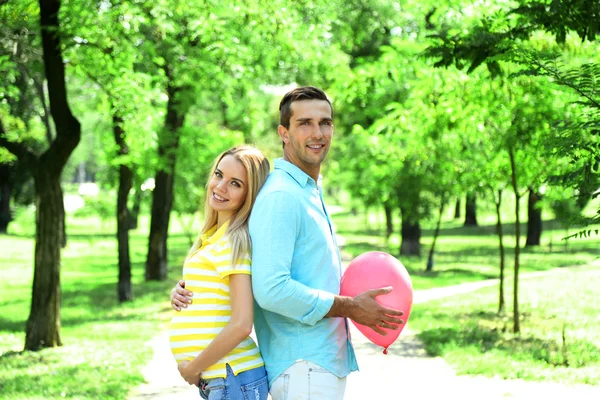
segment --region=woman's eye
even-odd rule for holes
[[[215,175],[220,178],[222,177],[222,174],[219,172],[215,172]]]
[[[236,187],[240,187],[239,183],[235,181],[234,182],[233,180],[232,185]]]

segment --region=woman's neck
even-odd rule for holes
[[[217,229],[221,228],[221,226],[227,222],[232,218],[232,214],[230,213],[218,213],[217,218]]]

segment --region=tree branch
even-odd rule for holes
[[[56,130],[56,138],[50,147],[39,159],[44,163],[44,167],[49,169],[52,174],[60,174],[69,157],[79,142],[81,135],[81,126],[78,120],[74,117],[68,104],[65,75],[65,69],[59,37],[56,33],[60,26],[58,18],[60,4],[60,0],[39,0],[40,8],[40,22],[43,53],[44,70],[48,86],[50,113],[53,119]]]
[[[37,159],[35,155],[25,146],[21,143],[13,142],[7,139],[5,129],[1,119],[0,122],[0,147],[3,147],[13,154],[21,161],[30,166],[34,164]]]
[[[546,72],[550,76],[559,84],[570,88],[576,92],[581,96],[590,101],[596,108],[600,109],[600,102],[592,96],[584,91],[578,86],[572,82],[566,79],[557,71],[548,67],[542,63],[536,60],[532,60],[541,70]]]

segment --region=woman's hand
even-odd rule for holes
[[[190,367],[190,361],[182,361],[178,363],[178,369],[181,375],[186,382],[191,385],[199,386],[201,376],[200,372],[193,371]]]
[[[183,308],[187,308],[187,305],[192,303],[193,293],[185,289],[185,281],[180,280],[172,290],[170,294],[171,305],[174,310],[179,311]]]

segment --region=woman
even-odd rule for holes
[[[233,148],[223,153],[216,159],[208,182],[205,206],[205,222],[198,238],[189,252],[183,267],[183,278],[186,288],[194,292],[192,304],[179,308],[180,312],[173,317],[170,328],[171,349],[177,361],[180,374],[189,383],[199,386],[201,397],[208,400],[267,399],[268,383],[263,361],[255,342],[249,337],[253,323],[253,302],[250,272],[251,243],[248,231],[248,219],[255,199],[269,172],[269,161],[255,148],[246,145]]]

